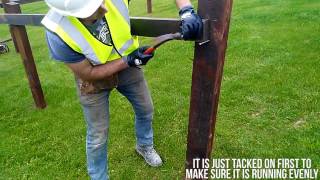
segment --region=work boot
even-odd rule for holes
[[[145,159],[146,163],[153,167],[158,167],[162,165],[162,161],[160,157],[153,147],[152,145],[144,146],[136,145],[136,150],[138,154],[139,154]]]

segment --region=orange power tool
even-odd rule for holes
[[[166,42],[170,41],[171,40],[175,40],[182,39],[182,37],[181,33],[177,32],[178,33],[172,33],[159,36],[154,39],[154,41],[153,45],[144,52],[144,54],[150,54],[154,52],[158,47]]]

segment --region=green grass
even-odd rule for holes
[[[213,158],[312,158],[314,168],[320,168],[320,72],[320,2],[316,0],[275,0],[271,1],[253,0],[241,0],[234,3],[220,99]],[[11,53],[0,55],[0,132],[0,179],[87,179],[85,160],[85,125],[79,103],[75,91],[75,85],[72,74],[64,65],[49,59],[45,41],[43,28],[35,27],[28,27],[28,33],[48,107],[43,110],[35,110],[20,56],[13,51],[13,44],[9,43]],[[179,42],[170,42],[157,50],[155,59],[144,68],[155,105],[155,117],[154,122],[155,144],[164,161],[164,166],[156,169],[148,167],[134,152],[135,137],[134,138],[132,109],[126,99],[114,91],[111,97],[111,115],[109,145],[109,172],[112,179],[165,179],[182,178],[184,171],[185,153],[191,79],[193,50],[193,43]],[[177,17],[177,11],[173,1],[169,0],[155,1],[153,17]],[[135,16],[146,16],[145,1],[136,0],[131,2],[131,13]],[[22,6],[24,13],[46,13],[46,6],[40,2]],[[0,39],[2,40],[9,37],[7,25],[0,25]],[[142,44],[149,43],[148,39],[142,38]]]

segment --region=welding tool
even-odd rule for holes
[[[153,45],[144,52],[144,54],[150,54],[154,52],[158,47],[166,42],[170,41],[171,40],[175,40],[182,39],[182,37],[181,33],[177,32],[178,33],[172,33],[159,36],[154,39],[154,41]]]

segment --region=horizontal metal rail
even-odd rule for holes
[[[0,24],[18,25],[28,25],[37,26],[41,26],[41,21],[44,16],[43,14],[0,14]]]
[[[9,0],[9,2],[14,2],[20,4],[26,4],[40,1],[44,1],[42,0]],[[0,8],[3,8],[3,5],[1,1],[0,6]]]
[[[130,20],[132,32],[133,35],[145,36],[150,37],[154,37],[165,34],[179,32],[180,20],[178,19],[162,18],[158,18],[136,17],[131,17]],[[42,26],[41,21],[44,16],[44,14],[0,14],[0,24],[19,25],[21,25]]]

